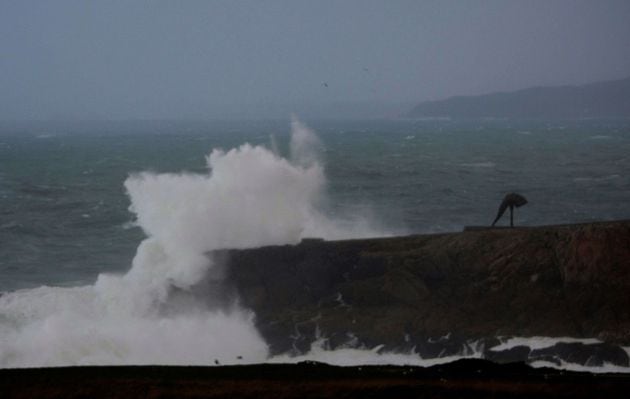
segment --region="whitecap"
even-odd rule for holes
[[[497,165],[494,162],[486,161],[482,162],[462,163],[459,164],[459,166],[477,168],[493,168]]]
[[[604,181],[616,179],[622,177],[618,174],[614,174],[610,175],[597,177],[579,177],[573,178],[574,183],[575,182],[585,182],[600,181]]]
[[[322,339],[316,341],[311,345],[311,349],[307,353],[295,356],[286,354],[272,357],[267,360],[268,363],[297,363],[305,361],[315,361],[337,366],[387,365],[413,366],[428,367],[452,362],[460,359],[469,358],[481,358],[481,354],[477,352],[459,355],[430,358],[423,358],[418,354],[413,351],[406,353],[402,353],[382,351],[382,346],[378,346],[371,348],[356,348],[344,347],[332,350],[326,349],[326,341]]]
[[[510,337],[499,345],[489,348],[489,350],[496,351],[502,351],[511,349],[517,346],[527,346],[532,350],[548,348],[560,343],[572,343],[595,344],[604,342],[597,339],[591,338],[554,337],[536,336],[530,337]]]

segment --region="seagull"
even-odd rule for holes
[[[510,212],[510,227],[514,227],[513,224],[513,211],[514,207],[519,207],[524,205],[529,202],[521,195],[516,193],[508,193],[504,198],[499,208],[498,213],[495,219],[492,224],[493,227],[504,213],[509,206]]]
[[[327,89],[328,86],[327,82],[322,82],[322,86],[326,87]]]

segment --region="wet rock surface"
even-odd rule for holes
[[[272,353],[306,352],[314,340],[325,338],[329,349],[347,345],[370,348],[383,344],[383,350],[402,351],[414,350],[423,356],[436,357],[465,353],[481,345],[487,350],[493,337],[525,336],[598,338],[609,346],[573,345],[568,347],[569,352],[581,353],[586,350],[594,353],[580,355],[574,354],[572,359],[581,364],[609,362],[627,366],[627,353],[618,347],[630,343],[630,221],[619,221],[573,225],[467,231],[458,233],[341,241],[309,240],[299,245],[266,247],[257,249],[218,251],[215,255],[226,265],[224,285],[238,295],[240,304],[256,313],[257,327],[270,346]],[[507,360],[518,360],[526,354],[524,349],[513,349],[501,356]],[[527,353],[528,358],[550,359],[556,356],[544,351]],[[564,347],[555,345],[556,352],[564,352]]]
[[[529,355],[529,360],[545,360],[559,365],[561,362],[574,363],[591,367],[602,367],[604,363],[624,367],[630,366],[629,358],[627,352],[615,344],[599,343],[592,344],[559,342],[552,346],[546,348],[533,350]]]

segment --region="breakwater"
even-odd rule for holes
[[[329,349],[347,345],[369,347],[380,345],[389,350],[402,351],[414,349],[426,355],[442,355],[461,352],[463,342],[481,342],[488,347],[498,345],[497,337],[555,337],[596,338],[599,345],[630,343],[630,221],[617,221],[585,224],[463,231],[458,233],[338,241],[306,240],[295,246],[274,246],[255,249],[218,251],[213,254],[225,267],[223,285],[238,295],[240,304],[256,312],[256,325],[274,353],[307,351],[314,341],[323,339]],[[572,347],[569,352],[579,351],[580,347]],[[619,364],[628,362],[626,355]]]

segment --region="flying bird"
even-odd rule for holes
[[[493,227],[499,219],[500,219],[509,206],[510,212],[510,227],[514,227],[513,224],[513,211],[514,207],[520,207],[528,203],[525,197],[519,194],[515,193],[508,193],[504,198],[499,208],[498,213],[495,219],[492,224]]]
[[[322,86],[326,87],[327,89],[328,86],[327,82],[322,82]]]

